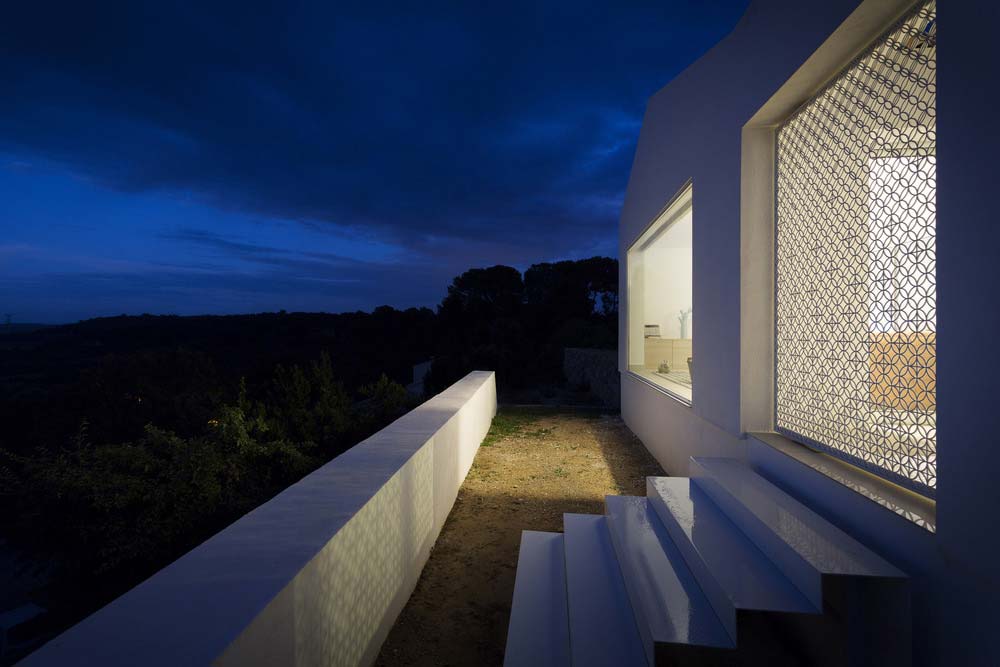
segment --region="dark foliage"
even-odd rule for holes
[[[82,421],[75,434],[55,447],[39,447],[26,455],[0,449],[0,502],[3,508],[3,534],[35,563],[44,564],[53,580],[47,602],[58,607],[83,607],[121,592],[351,445],[413,407],[417,401],[386,376],[362,388],[363,401],[355,404],[335,376],[329,355],[324,354],[306,366],[277,366],[271,380],[254,397],[240,381],[233,401],[219,403],[194,434],[187,436],[147,423],[137,437],[118,443],[96,438],[87,420]],[[105,404],[99,396],[92,405],[100,409]]]
[[[617,336],[617,261],[605,258],[534,265],[523,274],[505,265],[471,270],[455,278],[438,310],[377,308],[372,313],[318,314],[296,313],[193,317],[151,316],[103,318],[71,325],[5,332],[0,339],[0,416],[5,426],[0,439],[0,537],[44,573],[49,584],[35,597],[61,617],[55,626],[67,625],[140,581],[304,475],[412,408],[418,400],[405,390],[415,364],[434,358],[425,391],[435,393],[474,369],[496,369],[500,390],[561,381],[562,347],[615,347]]]
[[[360,400],[359,388],[384,374],[403,385],[411,382],[412,366],[432,356],[437,316],[430,309],[397,310],[382,306],[371,313],[277,313],[256,315],[187,317],[151,316],[105,318],[0,337],[0,420],[7,425],[0,437],[0,448],[22,453],[64,442],[86,418],[94,442],[123,442],[141,437],[148,422],[183,436],[196,436],[222,403],[234,400],[241,377],[253,396],[268,391],[276,366],[307,368],[326,351],[337,380],[347,389],[352,400]]]
[[[618,269],[616,260],[596,257],[591,259],[532,265],[522,276],[515,268],[501,266],[471,270],[454,279],[438,311],[438,334],[435,358],[427,385],[434,390],[441,389],[475,368],[496,370],[501,392],[539,383],[558,383],[561,379],[562,349],[567,346],[609,348],[617,346],[618,288]]]

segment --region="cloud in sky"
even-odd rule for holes
[[[66,276],[79,275],[78,291],[96,274],[57,261],[72,238],[75,253],[103,261],[131,259],[191,268],[176,275],[154,267],[132,271],[154,285],[183,286],[186,300],[120,295],[121,288],[88,288],[83,296],[104,304],[121,297],[121,310],[196,312],[227,307],[211,296],[227,286],[250,291],[229,304],[243,310],[275,308],[282,287],[298,289],[303,281],[354,274],[354,295],[330,287],[310,300],[290,291],[287,299],[312,309],[368,308],[384,301],[400,306],[436,303],[452,274],[474,265],[506,263],[522,266],[541,260],[615,250],[615,226],[647,97],[733,28],[746,2],[573,3],[293,2],[283,0],[246,3],[58,3],[20,3],[8,10],[0,29],[0,196],[14,203],[0,222],[10,241],[47,250],[52,259],[47,271],[40,255],[0,264],[0,297],[47,320],[86,316],[86,308],[47,314],[42,304]],[[196,265],[209,259],[217,269],[210,281]],[[229,271],[247,282],[220,280]],[[254,290],[254,277],[273,281]],[[13,284],[33,299],[18,299]]]

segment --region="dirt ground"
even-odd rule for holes
[[[644,495],[645,476],[665,473],[617,416],[580,412],[561,412],[502,409],[478,453],[411,598],[386,640],[376,664],[385,666],[416,665],[452,667],[502,664],[521,531],[526,529],[561,532],[564,512],[603,514],[605,494]]]

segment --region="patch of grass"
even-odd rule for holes
[[[528,423],[534,420],[531,416],[521,413],[513,413],[499,412],[492,421],[490,429],[480,446],[487,447],[492,446],[501,439],[513,436],[522,432]]]
[[[556,477],[567,477],[569,473],[563,468],[561,466],[554,468],[553,472]]]
[[[533,410],[515,410],[502,410],[494,417],[489,431],[481,444],[484,447],[489,447],[494,445],[502,439],[515,436],[533,438],[540,438],[545,437],[552,433],[553,428],[539,428],[529,429],[537,420],[542,412]]]

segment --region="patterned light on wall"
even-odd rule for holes
[[[776,423],[778,430],[849,460],[887,478],[933,497],[936,479],[936,3],[929,2],[917,7],[780,127],[777,139],[776,307]]]

